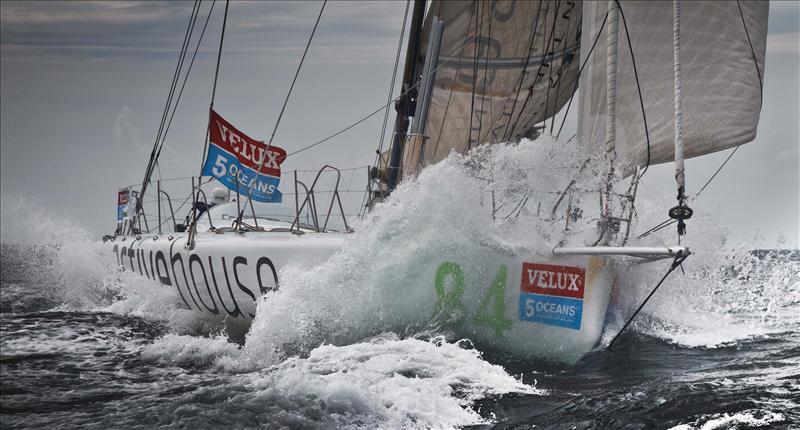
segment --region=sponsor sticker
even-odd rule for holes
[[[117,221],[118,223],[128,218],[129,212],[129,206],[128,208],[129,200],[129,188],[123,188],[118,191],[118,198]]]
[[[581,326],[583,300],[526,293],[521,293],[519,305],[520,307],[520,320],[540,323],[573,329],[580,330]]]
[[[246,196],[251,193],[252,199],[260,202],[273,203],[281,203],[283,194],[278,190],[281,176],[281,163],[286,159],[286,151],[276,146],[269,146],[265,143],[251,138],[237,129],[218,114],[212,110],[211,119],[208,154],[202,172],[203,176],[212,176],[228,188]]]
[[[582,312],[585,284],[585,269],[578,267],[563,266],[533,263],[523,263],[520,290],[519,313],[521,321],[527,321],[580,330],[582,318]]]

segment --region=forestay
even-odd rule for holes
[[[490,2],[433,0],[426,17],[422,46],[426,46],[434,16],[442,19],[445,26],[425,130],[426,138],[419,163],[423,166],[439,161],[453,151],[464,153],[480,144],[513,141],[533,134],[535,124],[553,116],[569,99],[575,87],[578,71],[580,22],[582,6],[580,1],[512,1],[502,0]]]
[[[721,150],[752,141],[755,137],[761,106],[761,79],[763,75],[767,32],[768,2],[740,1],[741,15],[737,2],[685,1],[681,4],[680,39],[684,156],[689,158]],[[673,2],[620,1],[633,47],[650,137],[650,165],[674,160]],[[637,166],[645,166],[648,161],[648,148],[629,45],[621,24],[619,37],[616,105],[617,117],[616,149],[619,163],[628,174]],[[605,144],[606,123],[606,51],[595,48],[580,79],[579,122],[580,141],[597,146]],[[607,2],[586,2],[583,6],[584,27],[582,37],[583,46],[589,46],[600,31],[601,40],[605,40],[605,29],[601,27],[607,11]]]

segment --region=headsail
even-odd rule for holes
[[[421,152],[420,167],[444,159],[452,150],[464,153],[480,144],[510,141],[532,135],[536,124],[554,115],[572,95],[578,73],[579,41],[582,8],[581,1],[526,1],[500,0],[491,2],[434,0],[429,7],[421,46],[426,47],[433,19],[438,18],[444,21],[444,32],[438,58],[438,67],[425,126],[423,148],[405,148],[407,154],[413,151]],[[406,164],[407,157],[404,161],[404,173],[415,168]]]
[[[689,158],[721,150],[752,141],[755,137],[761,106],[761,82],[763,77],[767,30],[768,2],[740,0],[741,14],[736,2],[686,1],[681,3],[680,41],[684,155]],[[620,1],[633,48],[650,136],[650,164],[674,161],[673,2]],[[616,149],[620,164],[627,171],[648,163],[648,151],[639,97],[628,43],[621,25],[618,54],[618,79],[616,100],[617,118]],[[582,142],[593,145],[604,145],[606,122],[606,53],[604,49],[594,49],[580,80],[579,127]],[[607,2],[585,2],[583,6],[583,27],[582,42],[588,47],[601,31],[601,40],[605,40],[605,29],[601,27],[607,10]],[[585,48],[583,56],[590,54]]]

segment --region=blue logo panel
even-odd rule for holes
[[[252,199],[260,202],[271,203],[281,203],[283,194],[277,189],[281,178],[266,175],[262,173],[257,175],[257,171],[245,166],[233,155],[212,143],[209,147],[208,156],[202,172],[203,176],[212,176],[232,191],[237,191],[246,197],[252,188]]]
[[[579,299],[568,298],[526,293],[520,293],[519,310],[520,320],[533,322],[579,330],[581,326],[583,300]]]

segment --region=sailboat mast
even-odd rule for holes
[[[678,220],[677,230],[679,238],[685,234],[686,229],[685,220],[690,218],[692,214],[692,210],[686,205],[685,182],[683,131],[682,89],[681,78],[680,47],[680,0],[673,0],[673,58],[674,80],[674,143],[675,177],[677,185],[677,193],[678,206],[671,209],[669,213],[670,217]]]
[[[608,0],[606,76],[606,125],[605,144],[606,158],[608,162],[608,171],[605,186],[602,213],[602,227],[601,236],[598,242],[604,240],[607,244],[611,238],[611,200],[613,185],[613,177],[615,172],[616,150],[616,125],[617,69],[619,22],[619,7],[615,0]]]
[[[606,142],[605,150],[609,159],[611,174],[613,173],[613,166],[616,156],[616,107],[617,85],[617,67],[618,45],[619,21],[619,9],[615,0],[609,0],[608,5],[607,49],[607,95],[606,93],[607,111]]]
[[[680,51],[680,0],[673,0],[673,54],[674,76],[674,138],[675,176],[678,187],[679,200],[684,200],[685,184],[683,133],[682,89],[681,80]]]
[[[414,0],[414,6],[406,56],[402,85],[402,93],[395,106],[397,113],[394,126],[394,130],[388,169],[387,184],[389,191],[393,190],[398,183],[400,164],[403,152],[403,146],[409,125],[409,117],[413,115],[414,107],[412,100],[416,100],[416,91],[408,91],[417,82],[417,75],[416,71],[419,54],[420,43],[426,0]]]

